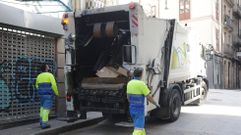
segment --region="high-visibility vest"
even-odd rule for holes
[[[52,94],[58,95],[58,91],[55,79],[53,75],[54,74],[52,74],[48,72],[44,72],[42,73],[37,76],[36,83],[36,87],[38,91],[38,94],[41,95],[54,95]]]
[[[38,86],[38,94],[41,95],[53,95],[53,91],[51,85],[51,83],[39,83]]]

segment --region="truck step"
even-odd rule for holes
[[[124,122],[126,121],[122,122],[115,123],[116,126],[127,127],[134,127],[133,123],[129,122]]]

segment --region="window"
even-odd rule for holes
[[[179,19],[182,20],[190,19],[190,8],[191,10],[190,4],[190,0],[179,0]]]
[[[185,5],[185,13],[190,13],[190,2],[186,0]]]
[[[151,9],[151,16],[154,16],[152,17],[156,16],[156,6],[152,6]]]
[[[179,7],[179,13],[182,14],[184,13],[184,0],[180,0]]]

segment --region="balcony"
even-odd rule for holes
[[[232,21],[231,17],[227,15],[225,15],[224,20],[224,28],[225,28],[230,31],[232,31],[233,30]]]
[[[240,58],[241,56],[241,52],[236,52],[236,56]]]
[[[236,18],[241,19],[241,6],[237,4],[233,7],[233,14]]]
[[[234,57],[234,51],[231,45],[229,44],[224,44],[223,49],[223,53],[230,57]]]
[[[232,6],[234,6],[234,0],[224,0],[227,2]]]
[[[239,35],[233,35],[233,46],[237,48],[240,47],[241,47],[241,39]]]

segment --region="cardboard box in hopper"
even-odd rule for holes
[[[114,68],[109,66],[106,66],[104,67],[95,74],[99,77],[108,78],[115,78],[119,76],[119,75],[128,76],[128,71],[125,69],[121,67],[120,67],[117,69]]]
[[[119,67],[116,71],[118,73],[122,75],[127,77],[128,75],[128,70],[124,69],[126,68]]]

